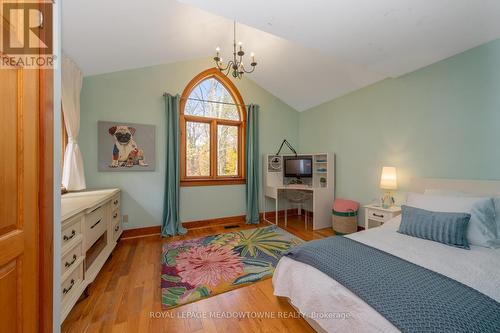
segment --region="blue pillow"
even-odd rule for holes
[[[435,212],[404,205],[402,207],[402,217],[400,226],[398,232],[404,234],[411,236],[443,243],[443,244],[465,249],[470,249],[467,239],[467,229],[471,215],[466,213]]]

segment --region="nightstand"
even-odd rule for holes
[[[384,208],[380,206],[374,205],[364,205],[365,211],[365,230],[369,230],[369,222],[374,221],[378,222],[382,224],[397,216],[401,214],[401,208],[397,206],[393,206],[389,208]]]

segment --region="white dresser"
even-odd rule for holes
[[[120,208],[120,189],[105,189],[73,193],[69,193],[62,196],[61,209],[61,292],[61,322],[64,320],[87,286],[92,283],[116,245],[118,239],[122,232]]]

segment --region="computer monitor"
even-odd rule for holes
[[[284,169],[285,177],[292,177],[301,178],[312,177],[312,157],[285,157]]]

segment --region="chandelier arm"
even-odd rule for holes
[[[219,64],[220,63],[216,62],[217,68],[222,72],[226,70],[228,66],[224,67],[219,65]],[[221,63],[222,65],[222,62]]]
[[[227,76],[229,76],[230,72],[233,77],[241,79],[244,73],[253,73],[257,64],[254,60],[253,55],[251,61],[251,69],[245,68],[243,61],[243,57],[245,54],[240,43],[239,50],[237,50],[236,37],[236,21],[233,21],[233,57],[224,67],[219,54],[220,49],[217,47],[216,51],[217,51],[216,57],[214,57],[215,62],[218,69]]]
[[[248,74],[253,72],[255,70],[255,66],[251,66],[252,68],[252,69],[248,71],[244,66],[243,68],[244,72]]]
[[[234,61],[230,60],[227,65],[226,69],[224,70],[227,70],[225,74],[227,76],[229,73],[232,67],[233,62]]]

